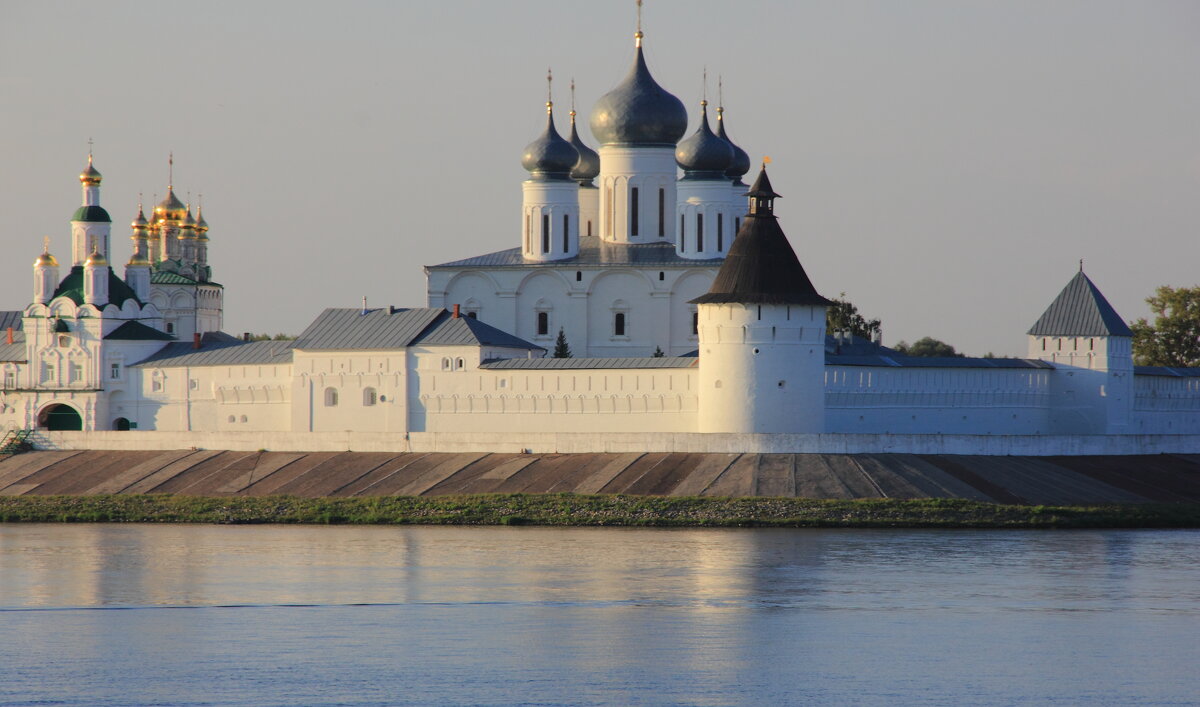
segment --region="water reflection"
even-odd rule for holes
[[[1179,703],[1200,693],[1189,666],[1200,663],[1200,532],[859,531],[96,525],[0,525],[0,628],[6,640],[0,665],[0,704],[49,699],[68,704],[525,704],[766,704],[845,703],[1008,704],[1022,701]]]

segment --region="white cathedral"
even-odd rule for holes
[[[729,139],[721,106],[713,129],[702,101],[695,131],[684,139],[689,119],[682,103],[654,81],[643,55],[639,29],[630,72],[593,107],[590,123],[599,151],[583,144],[571,110],[569,138],[560,137],[549,101],[545,131],[524,150],[523,202],[515,248],[427,267],[428,307],[324,310],[295,341],[248,341],[222,333],[223,292],[208,266],[208,224],[175,196],[173,184],[147,220],[140,207],[132,226],[132,254],[120,278],[110,264],[110,217],[100,202],[101,175],[90,160],[80,176],[84,201],[72,218],[71,267],[63,269],[47,246],[34,262],[33,301],[21,311],[0,312],[0,430],[153,431],[185,435],[360,432],[390,435],[399,450],[418,435],[501,436],[507,439],[546,433],[577,435],[579,452],[615,433],[671,435],[743,435],[844,435],[1127,436],[1200,434],[1200,369],[1133,367],[1130,329],[1081,270],[1028,330],[1026,359],[908,358],[877,343],[825,330],[827,300],[818,294],[776,220],[774,191],[764,167],[748,188],[749,156]],[[546,357],[561,330],[574,352],[573,358]]]

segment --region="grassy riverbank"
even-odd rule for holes
[[[309,498],[282,497],[235,497],[203,498],[168,495],[50,496],[0,497],[0,522],[177,522],[223,524],[394,524],[702,527],[866,527],[1001,528],[1200,528],[1200,504],[1168,504],[1071,506],[1004,505],[952,499],[832,501],[784,498],[677,498],[641,496],[531,495],[521,494],[425,497]]]

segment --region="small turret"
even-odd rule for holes
[[[131,224],[132,232],[131,239],[133,247],[131,256],[125,268],[125,280],[140,301],[149,302],[150,278],[150,271],[148,225],[144,215],[142,204],[139,202],[137,215]]]
[[[108,254],[111,226],[111,218],[108,213],[100,204],[100,187],[103,177],[93,164],[93,157],[89,149],[88,165],[79,175],[82,191],[82,204],[74,213],[71,219],[72,231],[72,264],[79,266],[87,257],[93,243],[101,254]]]
[[[580,211],[579,188],[569,175],[579,159],[579,152],[556,132],[553,116],[553,103],[549,95],[553,75],[548,73],[547,123],[544,132],[525,149],[521,163],[531,176],[523,183],[522,252],[525,258],[538,261],[551,261],[574,257],[579,250],[579,215]]]
[[[55,257],[49,253],[49,240],[47,236],[42,254],[38,256],[33,265],[34,275],[34,302],[47,305],[53,297],[59,278],[59,264]]]
[[[730,211],[729,182],[724,173],[733,160],[733,152],[728,142],[712,133],[707,116],[707,99],[701,101],[701,113],[699,126],[694,134],[679,144],[676,150],[676,163],[685,172],[678,185],[678,198],[677,213],[681,224],[676,245],[680,257],[692,259],[714,258],[724,256],[733,234],[733,219]]]
[[[85,303],[101,307],[109,302],[109,265],[107,259],[94,247],[92,252],[83,264],[84,278],[84,290],[83,294]]]
[[[598,234],[599,224],[599,197],[600,191],[593,182],[600,172],[600,158],[598,153],[585,144],[579,136],[576,124],[575,97],[575,84],[573,79],[570,84],[572,100],[570,113],[571,127],[569,141],[580,157],[569,175],[579,184],[579,230],[581,236],[592,236]]]

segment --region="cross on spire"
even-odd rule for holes
[[[89,165],[93,164],[92,163],[93,153],[93,139],[89,136],[88,142],[89,148],[89,152],[88,156],[89,160]]]
[[[49,253],[49,246],[51,240],[49,236],[45,236],[43,240],[44,242],[44,247],[43,252],[47,254]]]
[[[642,0],[636,0],[637,26],[635,36],[635,46],[640,48],[643,36],[642,25]]]
[[[173,150],[169,154],[169,178],[168,189],[173,191]]]
[[[573,76],[570,80],[571,108],[570,112],[570,116],[573,122],[576,115],[575,106],[575,84]]]
[[[547,82],[548,86],[547,91],[547,100],[546,104],[548,113],[550,113],[553,107],[552,96],[552,82],[553,78],[552,74],[552,70],[548,67],[547,78]]]

